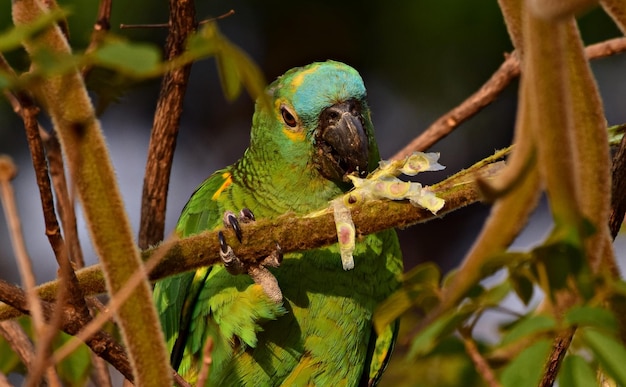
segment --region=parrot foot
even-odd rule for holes
[[[237,257],[231,247],[228,245],[221,230],[218,235],[220,246],[220,256],[227,271],[233,275],[248,273],[255,283],[261,286],[268,297],[277,304],[281,303],[283,299],[282,293],[275,277],[266,267],[279,267],[283,258],[282,248],[276,243],[276,250],[259,262],[254,264],[244,263]],[[255,220],[253,213],[249,209],[245,208],[240,211],[239,217],[236,217],[233,212],[229,211],[225,212],[223,219],[225,226],[233,228],[238,239],[241,243],[242,237],[240,223],[247,223]]]

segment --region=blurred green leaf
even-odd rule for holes
[[[35,65],[35,72],[28,73],[28,76],[43,75],[48,77],[66,73],[70,71],[74,71],[75,68],[80,65],[82,58],[69,54],[61,54],[51,51],[46,47],[42,47],[31,55],[32,60]]]
[[[476,304],[482,307],[489,307],[498,305],[512,290],[512,284],[508,280],[502,282],[499,284],[488,289],[481,294],[476,300]]]
[[[575,243],[571,243],[564,239],[555,240],[551,236],[552,241],[549,241],[533,250],[533,252],[537,260],[536,265],[541,265],[545,268],[551,290],[556,290],[566,288],[567,284],[567,278],[571,275],[575,276],[579,274],[581,270],[585,265],[584,254],[580,247]],[[540,269],[535,265],[535,277],[540,278],[538,272]]]
[[[587,326],[601,329],[610,334],[617,334],[619,326],[618,322],[614,314],[608,310],[603,308],[588,306],[577,306],[579,307],[574,307],[566,312],[565,317],[565,321],[570,325]]]
[[[594,371],[582,357],[575,355],[570,355],[565,357],[561,366],[557,379],[560,386],[575,387],[585,387],[597,385],[596,379]]]
[[[440,270],[436,264],[432,262],[426,262],[418,265],[403,275],[403,283],[408,284],[417,284],[424,285],[428,284],[437,288],[441,280],[441,274]]]
[[[53,25],[58,21],[64,19],[68,14],[68,12],[60,8],[56,7],[39,18],[30,24],[12,28],[8,31],[0,34],[0,52],[4,52],[21,47],[22,42],[25,40],[33,37],[40,32]]]
[[[212,22],[204,24],[196,33],[191,35],[187,41],[186,54],[194,58],[200,58],[214,55],[218,50],[218,44],[220,37],[216,24]]]
[[[501,344],[506,345],[522,338],[554,330],[557,326],[556,321],[551,316],[543,315],[536,315],[521,320],[514,324],[512,328],[503,338]]]
[[[84,386],[90,376],[91,366],[91,351],[86,345],[81,344],[72,354],[57,364],[56,369],[59,376],[66,386]],[[53,343],[54,348],[58,348],[67,342],[71,337],[71,336],[61,332],[55,339]]]
[[[232,101],[236,99],[240,95],[242,87],[242,80],[239,71],[239,64],[237,63],[238,57],[234,54],[233,49],[225,45],[225,48],[218,53],[216,58],[219,76],[223,92],[227,100]]]
[[[618,338],[606,334],[592,328],[585,328],[579,330],[584,341],[592,351],[595,357],[606,372],[616,380],[619,385],[626,386],[626,349],[620,342]]]
[[[624,136],[624,134],[626,131],[626,124],[620,124],[618,125],[611,126],[608,128],[609,136],[609,142],[611,146],[618,146]]]
[[[522,302],[526,305],[528,305],[533,296],[534,290],[534,284],[529,277],[530,275],[521,270],[509,271],[509,279],[511,283],[513,289]]]
[[[412,361],[395,354],[381,381],[381,386],[432,387],[462,387],[484,386],[484,385],[465,349],[463,342],[456,336],[448,336],[442,340],[431,353]]]
[[[433,322],[416,336],[412,342],[409,350],[408,357],[413,359],[418,356],[422,356],[428,353],[435,348],[439,341],[456,330],[460,323],[466,319],[471,313],[455,311],[442,316]]]
[[[533,387],[537,386],[543,372],[545,361],[551,347],[551,343],[548,339],[543,339],[530,346],[520,353],[502,372],[501,381],[503,387]]]
[[[218,56],[224,66],[230,64],[234,66],[236,70],[229,69],[227,74],[220,72],[225,93],[235,91],[236,88],[230,84],[225,84],[225,82],[229,83],[235,81],[234,77],[236,71],[236,76],[239,81],[246,89],[253,100],[260,100],[269,106],[270,102],[264,92],[266,85],[265,79],[261,71],[248,55],[238,47],[223,37],[221,44],[221,52]],[[240,85],[237,90],[240,92]]]
[[[115,70],[125,74],[137,77],[143,77],[152,76],[159,72],[161,63],[161,56],[159,50],[154,46],[142,43],[127,42],[120,40],[108,39],[101,47],[91,54],[90,54],[96,65]]]
[[[0,372],[4,374],[8,374],[16,371],[23,364],[18,356],[12,349],[8,342],[0,335]]]
[[[417,266],[404,275],[402,288],[397,291],[393,294],[379,306],[375,312],[373,322],[376,329],[379,332],[390,323],[399,317],[414,305],[419,307],[427,312],[438,304],[439,283],[441,276],[439,269],[435,264],[429,262]]]

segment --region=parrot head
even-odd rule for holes
[[[366,99],[366,89],[358,72],[350,66],[334,61],[326,61],[292,69],[272,83],[267,89],[268,104],[257,103],[255,119],[274,124],[254,125],[251,142],[251,148],[255,147],[255,141],[259,140],[267,150],[268,144],[273,144],[273,153],[279,153],[286,162],[292,165],[306,163],[309,168],[313,168],[326,179],[339,183],[348,181],[347,175],[357,173],[361,178],[377,166],[379,158],[369,111]]]

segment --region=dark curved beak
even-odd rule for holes
[[[365,131],[361,111],[361,104],[353,99],[327,107],[320,115],[319,124],[315,135],[316,143],[316,161],[321,173],[329,179],[339,181],[347,181],[346,175],[357,172],[360,177],[364,177],[368,174],[369,146],[368,138]]]

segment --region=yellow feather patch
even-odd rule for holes
[[[306,137],[304,131],[293,131],[286,128],[283,128],[283,134],[292,141],[295,142],[300,142],[304,141]]]
[[[225,172],[222,174],[222,178],[224,178],[224,182],[223,183],[217,191],[213,194],[212,199],[212,200],[216,200],[225,189],[232,184],[232,177],[230,173],[229,172]]]
[[[317,71],[317,66],[312,66],[312,67],[305,71],[301,71],[299,74],[294,77],[290,85],[292,89],[296,89],[303,83],[304,79],[307,75]]]

